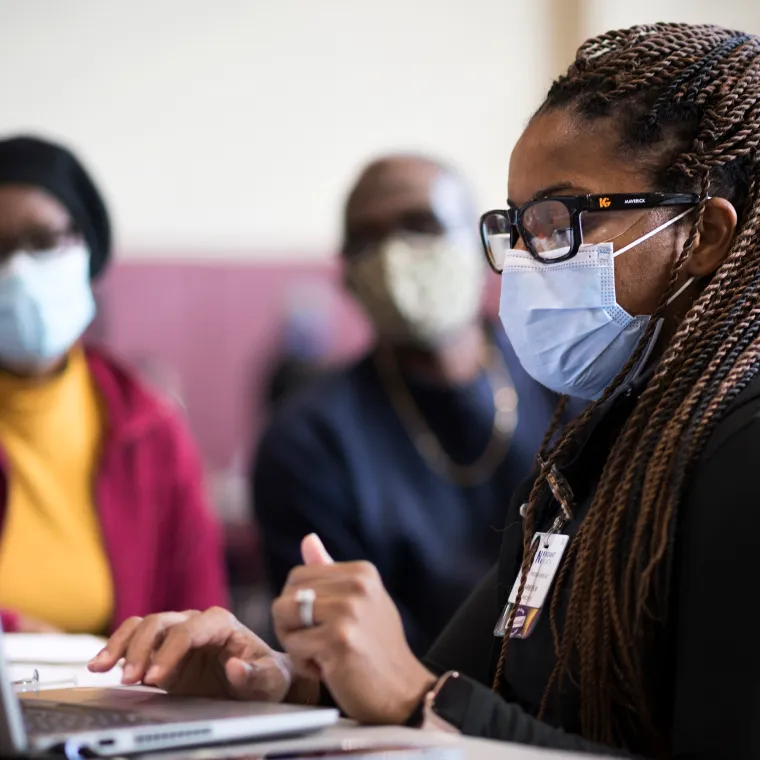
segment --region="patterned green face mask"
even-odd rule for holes
[[[441,235],[407,234],[390,237],[378,245],[366,250],[348,263],[346,275],[349,288],[366,310],[379,336],[393,343],[435,347],[460,332],[479,317],[485,270],[485,264],[476,242],[470,234]]]

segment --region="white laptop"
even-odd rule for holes
[[[339,716],[335,709],[175,697],[147,688],[69,688],[16,694],[11,681],[0,627],[0,758],[39,753],[62,754],[69,758],[97,755],[110,756],[188,746],[306,734],[334,724]]]

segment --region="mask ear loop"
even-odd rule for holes
[[[621,249],[613,252],[612,256],[614,258],[635,247],[678,221],[694,210],[694,207],[688,209],[642,236]],[[697,278],[691,277],[667,300],[666,306],[674,302]]]
[[[612,254],[614,258],[631,249],[637,246],[678,221],[695,209],[692,207],[671,219],[620,249]]]
[[[666,305],[667,306],[674,302],[678,297],[697,279],[694,275],[684,282],[682,286],[667,300]]]

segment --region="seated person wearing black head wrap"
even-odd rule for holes
[[[199,461],[188,433],[171,409],[124,368],[99,351],[83,348],[79,341],[96,312],[90,281],[102,273],[110,256],[111,238],[108,214],[98,190],[76,158],[64,148],[35,138],[22,137],[0,141],[0,619],[5,630],[36,631],[53,629],[96,633],[108,631],[129,617],[169,609],[201,608],[225,602],[223,563],[217,526],[204,500]]]

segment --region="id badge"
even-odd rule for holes
[[[562,534],[544,533],[536,533],[532,542],[541,541],[528,573],[521,598],[513,619],[509,637],[523,639],[528,637],[534,631],[570,537]],[[505,636],[508,622],[516,603],[522,574],[518,573],[506,605],[494,629],[494,636],[501,637]]]

